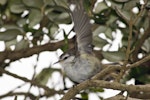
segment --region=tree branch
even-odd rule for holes
[[[145,99],[143,100],[147,99],[150,99],[150,92],[133,92],[135,93],[130,93],[129,95],[130,97],[134,98]]]
[[[135,67],[136,67],[148,61],[150,61],[150,53],[149,55],[138,61],[130,65],[129,64],[129,69]]]
[[[69,100],[71,99],[78,93],[82,90],[86,89],[90,87],[98,87],[112,89],[117,90],[128,91],[129,93],[136,92],[150,92],[150,84],[149,86],[141,85],[127,85],[116,82],[110,82],[99,80],[88,80],[86,81],[85,81],[70,89],[69,90],[64,96],[62,99],[63,100]]]
[[[121,68],[121,66],[119,65],[111,65],[109,66],[94,76],[91,78],[96,80],[97,79],[102,79],[108,74],[117,70],[120,70]]]
[[[36,96],[31,93],[19,92],[10,92],[6,94],[0,96],[0,99],[10,96],[14,96],[23,95],[28,95],[26,96],[30,97],[31,100],[36,100]]]
[[[55,51],[60,48],[64,46],[65,44],[65,40],[62,40],[57,42],[51,43],[53,42],[49,43],[43,45],[35,46],[34,47],[21,50],[15,51],[6,51],[0,52],[0,63],[1,67],[5,68],[5,66],[9,65],[4,63],[4,62],[7,58],[8,59],[11,61],[15,61],[19,59],[29,57],[33,55],[34,54],[39,54],[40,52],[47,51]],[[69,48],[73,47],[74,45],[74,38],[68,40],[69,44]],[[102,60],[102,56],[101,51],[96,51],[96,50],[93,52],[96,53],[96,54],[100,60],[101,58]]]
[[[116,95],[116,96],[105,99],[103,100],[140,100],[142,99],[138,99],[129,97],[126,99],[126,97],[122,95]]]
[[[121,68],[119,64],[119,66],[117,65],[115,66],[114,64],[113,66],[107,67],[107,68],[103,70],[99,73],[92,77],[92,79],[90,80],[85,81],[70,89],[69,90],[64,96],[62,99],[63,100],[70,100],[72,98],[78,93],[82,90],[86,89],[90,87],[98,87],[112,89],[117,90],[128,91],[129,93],[138,92],[147,92],[149,91],[150,93],[150,85],[127,85],[115,82],[110,82],[99,80],[96,79],[100,79],[102,78],[109,73],[116,70],[120,70]],[[149,60],[150,60],[150,55],[148,55],[148,56],[144,58],[139,61],[138,61],[133,64],[129,65],[129,67],[126,67],[130,69],[131,68],[136,67]]]
[[[63,40],[61,41],[60,41],[53,43],[49,43],[42,45],[38,46],[34,46],[34,47],[21,50],[15,51],[8,51],[0,52],[0,64],[4,64],[2,63],[7,59],[11,60],[9,61],[14,61],[19,59],[22,58],[28,57],[34,55],[32,54],[37,54],[43,51],[54,51],[61,47],[65,45],[65,41]],[[70,38],[69,43],[71,46],[74,40],[72,39],[71,40]]]
[[[136,55],[137,55],[144,42],[145,42],[145,40],[150,37],[150,25],[149,26],[148,29],[144,33],[141,38],[137,42],[135,45],[136,48],[135,49],[133,53],[133,61],[136,61],[137,60],[137,56]],[[150,24],[150,18],[149,18],[149,24]],[[149,12],[150,13],[150,12]],[[150,17],[150,16],[149,17]]]
[[[4,73],[18,79],[22,80],[22,81],[31,83],[31,84],[40,88],[42,88],[49,93],[50,93],[52,94],[48,94],[52,96],[53,95],[57,93],[58,94],[64,94],[63,90],[57,91],[53,89],[51,89],[48,87],[40,84],[35,81],[32,80],[32,81],[24,77],[19,76],[8,71],[7,71],[0,67],[0,72],[3,73]]]

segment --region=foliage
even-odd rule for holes
[[[7,68],[11,62],[18,60],[24,57],[28,57],[34,54],[38,54],[44,51],[54,51],[58,49],[66,50],[67,45],[73,44],[68,37],[68,33],[64,32],[65,42],[61,43],[56,40],[56,35],[60,33],[60,24],[64,24],[71,25],[71,18],[69,13],[67,0],[0,0],[0,41],[3,41],[5,45],[5,50],[0,53],[8,56],[0,59],[1,68]],[[97,47],[101,49],[96,52],[99,52],[102,56],[100,60],[107,60],[111,62],[122,62],[124,66],[134,63],[144,57],[150,54],[150,5],[149,7],[150,1],[148,0],[103,0],[102,2],[98,2],[95,6],[96,7],[92,6],[96,3],[96,0],[85,0],[84,2],[86,10],[90,18],[95,22],[92,26],[93,32],[93,44]],[[128,74],[125,73],[126,71],[119,73],[120,77],[116,79],[121,80],[125,82],[133,78],[136,80],[136,84],[150,84],[150,60],[140,65],[135,68],[130,69]],[[42,76],[41,83],[39,79],[38,82],[45,86],[47,83],[49,78],[51,78],[51,74],[57,71],[57,72],[61,73],[60,70],[50,68],[42,70],[37,76]],[[44,36],[47,36],[50,41],[44,44],[50,44],[55,40],[57,45],[51,46],[44,49],[40,49],[38,48],[42,48],[42,41],[44,40]],[[25,53],[23,57],[23,55],[21,51],[26,52],[30,49],[32,51],[33,48],[39,49],[37,53],[35,49],[29,54]],[[118,33],[122,36],[118,44],[116,41],[118,38]],[[87,94],[82,93],[80,97],[88,98]],[[46,95],[46,91],[44,97],[49,97],[53,96],[52,94]],[[11,53],[16,54],[15,58],[11,57]],[[9,63],[4,62],[6,59],[10,59]],[[21,56],[18,56],[16,52],[20,53]],[[20,40],[17,39],[19,36],[22,37]],[[117,47],[115,49],[114,46],[116,43]],[[16,47],[13,49],[10,47],[12,46]],[[35,97],[30,95],[29,95],[30,98]],[[10,56],[6,55],[10,53]],[[47,48],[52,48],[51,50]],[[139,57],[141,54],[141,58]],[[101,92],[103,92],[100,88]],[[58,92],[54,91],[59,94]],[[44,73],[47,72],[47,74]]]

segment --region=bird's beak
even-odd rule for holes
[[[53,64],[55,64],[59,63],[63,60],[58,60],[58,61]]]

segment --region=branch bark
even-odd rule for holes
[[[86,89],[90,87],[98,87],[111,89],[124,91],[128,91],[129,93],[140,92],[150,92],[150,85],[127,85],[116,82],[110,82],[99,80],[96,79],[100,79],[102,78],[108,73],[112,71],[119,70],[121,69],[121,67],[117,65],[118,66],[111,66],[103,70],[99,73],[97,74],[90,80],[85,81],[77,85],[77,86],[70,89],[69,90],[64,96],[62,99],[63,100],[69,100],[71,99],[78,93],[82,90]],[[136,62],[135,63],[128,66],[127,66],[129,69],[135,67],[136,67],[145,62],[149,60],[150,60],[150,55],[148,55],[148,56]]]
[[[132,98],[130,97],[126,98],[125,96],[121,95],[116,95],[116,96],[105,99],[103,100],[140,100],[142,99]]]
[[[34,46],[34,47],[21,50],[15,51],[6,51],[0,52],[0,65],[2,65],[6,59],[9,59],[10,61],[14,61],[19,59],[22,58],[28,57],[34,55],[32,54],[37,54],[43,51],[54,51],[58,49],[59,48],[60,48],[65,45],[65,41],[63,40],[61,41],[56,42],[52,43],[48,43],[43,45],[38,46]],[[74,40],[72,39],[71,40],[70,38],[69,43],[71,46]]]
[[[52,95],[51,96],[55,94],[64,94],[63,90],[61,91],[62,90],[58,91],[54,90],[55,89],[50,89],[50,88],[44,85],[42,85],[35,81],[27,79],[27,78],[19,76],[8,71],[7,71],[0,67],[0,72],[3,73],[4,73],[18,79],[22,80],[22,81],[31,83],[31,84],[40,88],[42,88],[49,93],[51,93],[48,95]]]
[[[11,61],[15,61],[19,59],[29,57],[35,54],[39,54],[40,52],[47,51],[55,51],[60,48],[64,46],[66,42],[64,41],[66,40],[62,40],[57,42],[52,43],[48,43],[43,45],[35,46],[34,47],[21,50],[15,51],[6,51],[0,52],[0,65],[4,65],[3,69],[6,65],[7,66],[8,65],[3,62],[7,59],[9,59]],[[74,38],[68,40],[69,44],[69,48],[73,47],[74,45]],[[102,56],[101,51],[94,51],[100,60],[101,58],[102,60]]]
[[[12,93],[14,92],[10,92],[6,94],[0,96],[0,99],[10,96],[14,96],[23,95],[28,95],[26,96],[30,97],[31,100],[36,100],[36,96],[31,93],[20,92],[16,92]]]
[[[127,85],[116,82],[110,82],[99,80],[88,80],[86,81],[85,81],[70,89],[69,90],[64,96],[62,99],[63,100],[69,100],[71,99],[78,93],[82,90],[86,89],[90,87],[98,87],[111,89],[124,91],[128,91],[129,93],[138,92],[150,92],[150,84],[149,86],[141,85]]]

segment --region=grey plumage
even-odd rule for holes
[[[101,65],[99,61],[95,56],[93,53],[92,42],[92,34],[90,20],[87,14],[84,9],[83,5],[82,0],[79,0],[77,3],[77,0],[71,0],[74,6],[75,6],[74,10],[71,11],[72,20],[74,24],[74,30],[76,34],[76,43],[77,41],[76,49],[71,49],[65,53],[60,56],[60,61],[59,61],[62,66],[64,70],[64,71],[69,78],[73,81],[79,83],[85,80],[90,78],[94,75],[100,71],[101,67]]]
[[[78,2],[75,0],[74,0],[73,5],[74,3],[75,7],[73,11],[71,12],[72,20],[74,24],[74,30],[76,34],[76,36],[77,48],[79,52],[86,52],[91,53],[93,48],[92,47],[92,34],[90,20],[85,10],[84,9],[82,0],[78,1]]]

